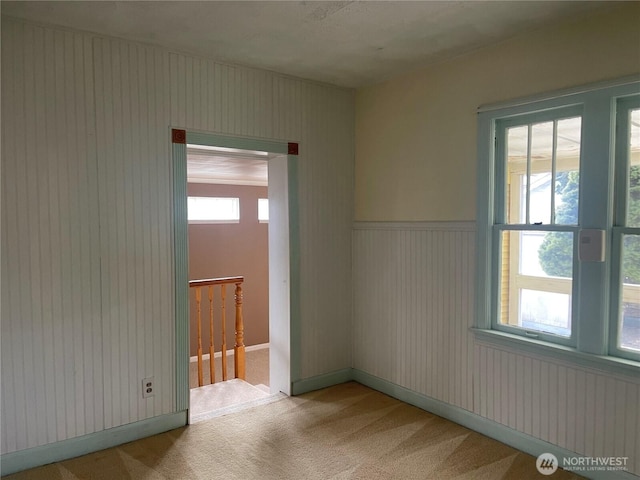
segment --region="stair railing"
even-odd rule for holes
[[[222,338],[221,353],[222,380],[227,381],[226,305],[226,285],[235,285],[235,334],[234,357],[234,372],[235,378],[245,379],[245,356],[243,310],[243,294],[242,285],[244,281],[244,276],[229,277],[195,280],[189,281],[189,287],[195,290],[198,341],[197,357],[198,367],[198,380],[199,386],[203,386],[203,360],[202,337],[202,288],[207,287],[209,310],[209,346],[210,374],[211,384],[215,383],[214,352],[214,286],[220,286],[221,314],[221,334]]]

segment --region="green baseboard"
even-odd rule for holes
[[[343,383],[353,380],[351,368],[347,368],[325,374],[293,382],[292,387],[292,395],[297,395]]]
[[[562,462],[563,458],[580,456],[578,454],[515,430],[459,407],[435,399],[359,370],[349,368],[293,382],[292,389],[293,394],[297,395],[351,381],[355,381],[392,397],[459,424],[536,457],[542,453],[552,453]],[[183,426],[187,424],[187,411],[154,418],[88,435],[4,455],[0,459],[0,475],[6,475],[26,469],[82,455],[118,445]],[[626,471],[581,471],[576,473],[582,476],[596,480],[639,480],[640,477]]]
[[[19,451],[5,454],[0,457],[0,475],[7,475],[24,470],[80,456],[133,441],[187,425],[187,410],[179,412],[160,416],[82,436]]]
[[[581,456],[576,453],[528,435],[483,417],[464,409],[432,398],[359,370],[352,369],[352,379],[357,382],[395,398],[434,414],[442,417],[536,457],[542,453],[553,453],[561,463],[563,458]],[[596,480],[639,480],[640,477],[625,471],[575,471],[578,475]]]

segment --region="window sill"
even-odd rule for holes
[[[485,345],[505,348],[514,353],[531,354],[555,361],[560,361],[575,366],[598,370],[610,374],[629,376],[637,382],[640,377],[640,362],[611,356],[590,354],[581,352],[574,348],[512,334],[489,329],[471,328],[476,340]]]
[[[191,225],[212,225],[235,224],[239,224],[241,220],[237,219],[233,219],[235,220],[188,220],[188,224]]]

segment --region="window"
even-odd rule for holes
[[[634,354],[640,354],[640,97],[618,100],[617,109],[616,150],[616,220],[613,229],[613,255],[617,260],[613,267],[613,293],[610,350],[617,354],[630,357]]]
[[[499,325],[523,329],[528,336],[553,335],[558,337],[554,340],[567,344],[563,339],[571,338],[571,322],[574,254],[573,247],[578,221],[578,194],[580,173],[581,117],[577,110],[566,110],[538,115],[517,117],[508,121],[497,121],[497,153],[500,157],[500,169],[505,169],[502,188],[505,196],[501,216],[503,220],[495,228],[500,237],[500,315],[497,319]]]
[[[260,223],[268,223],[269,219],[269,200],[261,197],[258,201],[258,219]]]
[[[189,196],[187,204],[188,210],[188,222],[194,224],[202,223],[206,224],[215,223],[239,223],[240,216],[239,207],[239,198],[227,197],[193,197]]]
[[[615,85],[566,93],[535,101],[525,101],[509,106],[483,109],[479,114],[478,277],[478,327],[541,342],[567,346],[581,352],[640,360],[640,81],[622,81]]]

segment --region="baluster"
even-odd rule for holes
[[[202,350],[201,313],[201,287],[196,287],[195,291],[197,318],[198,349],[197,353],[198,357],[197,359],[198,369],[198,378],[199,386],[203,386]]]
[[[221,312],[222,328],[221,326],[222,334],[222,368],[221,366],[223,382],[227,380],[227,375],[226,336],[226,284],[221,284],[221,299],[222,305]]]
[[[243,292],[241,283],[236,283],[235,294],[236,320],[235,318],[235,337],[234,356],[235,378],[245,379],[245,350],[244,339],[243,310],[242,304],[243,302]]]
[[[210,382],[211,384],[215,383],[214,353],[214,332],[213,293],[213,285],[208,286],[209,312],[209,318],[210,334],[209,338],[210,342],[209,346],[210,364]]]

